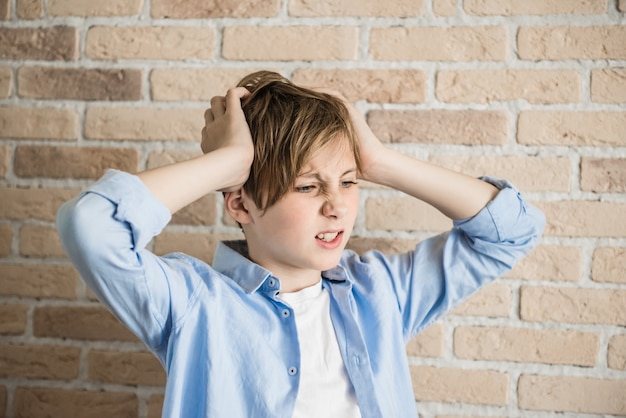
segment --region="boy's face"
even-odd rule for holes
[[[357,171],[354,157],[348,146],[344,143],[328,145],[317,151],[305,166],[296,180],[294,188],[263,213],[249,200],[247,204],[251,221],[243,225],[251,259],[266,268],[281,280],[284,291],[293,291],[316,282],[320,277],[320,272],[336,266],[350,236],[358,212],[358,200]]]

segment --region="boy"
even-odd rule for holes
[[[203,130],[202,157],[133,175],[111,171],[79,197],[65,204],[58,214],[58,226],[65,248],[86,282],[109,309],[144,341],[160,360],[168,373],[163,412],[165,417],[417,417],[405,349],[406,341],[475,291],[509,269],[535,245],[543,226],[543,214],[527,204],[508,182],[491,179],[475,179],[421,162],[383,146],[355,109],[336,96],[298,87],[274,72],[258,72],[247,77],[224,97],[213,97]],[[387,256],[372,251],[360,256],[344,249],[357,216],[358,178],[388,186],[430,203],[455,221],[453,230],[421,242],[411,253]],[[211,191],[223,191],[225,210],[241,225],[246,241],[219,243],[212,266],[181,253],[158,257],[143,248],[167,223],[172,213]]]

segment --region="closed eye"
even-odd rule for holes
[[[313,191],[314,191],[315,187],[314,185],[304,185],[306,186],[301,186],[295,187],[295,190],[299,193],[309,193]]]
[[[342,181],[341,183],[341,187],[345,188],[349,188],[353,186],[358,185],[359,184],[355,181]]]

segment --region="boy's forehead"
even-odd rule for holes
[[[309,159],[305,162],[299,175],[304,176],[312,174],[322,170],[327,170],[338,171],[342,173],[357,170],[356,163],[356,159],[353,151],[349,146],[346,140],[339,143],[335,142],[327,144],[321,148],[313,152]]]

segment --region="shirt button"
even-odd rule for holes
[[[297,368],[295,367],[290,367],[288,370],[288,374],[292,376],[294,376],[297,372]]]
[[[290,315],[290,311],[288,309],[284,309],[282,312],[283,319],[284,318],[288,318]]]
[[[268,282],[268,283],[270,287],[274,287],[276,283],[277,282],[273,279],[270,279]]]

